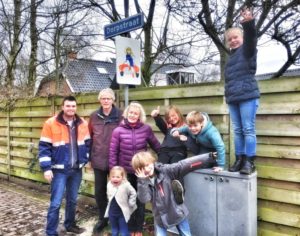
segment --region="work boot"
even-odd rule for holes
[[[71,232],[75,234],[80,234],[86,231],[85,230],[85,229],[80,227],[76,225],[72,225],[72,226],[65,230],[68,232]]]
[[[228,169],[230,173],[231,172],[237,172],[241,170],[241,169],[244,165],[245,160],[245,156],[243,155],[238,155],[237,154],[236,159],[233,165]]]
[[[102,231],[108,224],[108,223],[107,219],[101,219],[103,220],[99,220],[96,224],[93,229],[93,233],[98,233],[102,232]]]
[[[173,180],[171,184],[173,193],[174,195],[175,200],[177,204],[182,204],[184,201],[184,189],[182,185],[179,180]]]
[[[255,171],[254,158],[255,157],[246,157],[245,162],[244,160],[244,164],[240,171],[240,174],[244,174],[249,175]]]

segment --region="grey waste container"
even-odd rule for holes
[[[211,169],[201,169],[188,174],[184,180],[186,192],[185,193],[185,202],[189,210],[189,220],[193,236],[257,236],[257,174],[256,172],[250,175],[242,175],[237,172],[233,172],[223,171],[215,174]]]

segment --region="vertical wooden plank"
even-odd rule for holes
[[[9,107],[6,112],[7,116],[7,168],[8,180],[10,179],[11,173],[11,157],[10,153],[11,149],[11,144],[10,140],[11,142],[10,131],[10,110],[11,108]]]
[[[170,99],[169,98],[165,98],[164,100],[164,104],[165,106],[169,106],[170,104]]]

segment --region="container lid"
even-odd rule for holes
[[[199,169],[192,172],[195,173],[199,173],[211,175],[218,176],[223,177],[221,176],[228,177],[243,179],[248,179],[257,178],[257,173],[256,171],[249,175],[243,174],[238,173],[240,172],[230,172],[226,170],[218,172],[214,172],[211,168],[207,169]]]

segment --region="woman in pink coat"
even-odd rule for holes
[[[148,144],[156,152],[158,152],[160,148],[160,144],[149,125],[145,124],[146,118],[145,112],[141,104],[135,102],[131,102],[125,110],[123,115],[124,119],[117,128],[113,131],[110,145],[109,164],[110,169],[114,166],[118,165],[124,167],[128,175],[128,180],[135,189],[137,189],[137,178],[131,165],[131,161],[133,156],[137,153],[141,151],[146,151],[148,148]],[[142,228],[144,221],[144,205],[137,201],[138,208],[133,214],[128,224],[129,230],[132,236],[138,236],[142,235]]]

